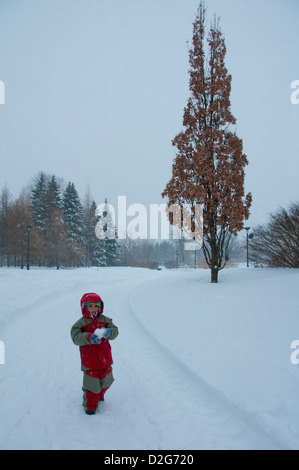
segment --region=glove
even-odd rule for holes
[[[111,329],[109,328],[103,328],[105,327],[96,329],[93,335],[91,335],[90,340],[92,344],[98,344],[100,343],[102,338],[104,337],[106,339],[111,336]]]
[[[96,335],[97,334],[92,334],[90,338],[90,342],[93,344],[98,344],[100,343],[102,338]]]
[[[103,333],[103,337],[107,339],[108,338],[111,336],[111,332],[112,333],[110,328],[104,328],[105,331]]]

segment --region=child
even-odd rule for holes
[[[83,404],[86,414],[91,415],[95,414],[99,401],[104,401],[104,394],[114,381],[112,370],[113,359],[111,353],[111,347],[108,339],[112,340],[116,338],[118,334],[118,328],[113,324],[112,319],[103,315],[104,304],[100,296],[94,293],[85,293],[81,299],[81,308],[83,317],[74,324],[71,329],[71,337],[75,345],[80,346],[81,368],[84,374],[83,379]]]

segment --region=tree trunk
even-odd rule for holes
[[[211,267],[211,283],[218,283],[218,274],[219,270],[218,267]]]
[[[209,264],[211,271],[211,283],[218,283],[219,262],[219,246],[216,241],[216,230],[214,230],[212,239],[209,244],[210,246],[210,257]]]

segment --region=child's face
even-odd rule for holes
[[[99,308],[97,304],[96,304],[91,303],[86,306],[86,307],[91,316],[93,317],[97,316],[97,315],[99,312]]]

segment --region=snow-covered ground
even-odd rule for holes
[[[95,449],[114,450],[141,449],[164,450],[215,449],[299,449],[299,367],[296,363],[296,350],[291,349],[291,343],[299,338],[299,270],[278,270],[237,268],[221,271],[219,284],[210,284],[209,270],[167,270],[155,271],[133,268],[99,268],[64,270],[33,269],[29,271],[3,267],[0,271],[0,314],[0,449]],[[112,317],[121,334],[112,343],[115,381],[95,416],[85,416],[81,403],[82,373],[80,369],[79,350],[70,339],[70,328],[81,315],[79,301],[84,292],[97,292],[104,298],[106,315]]]

